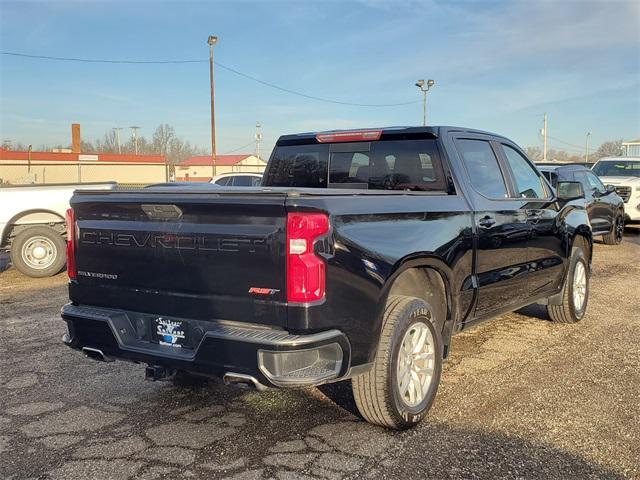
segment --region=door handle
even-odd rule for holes
[[[489,228],[493,226],[496,222],[497,221],[493,218],[487,215],[479,220],[477,225],[483,228]]]

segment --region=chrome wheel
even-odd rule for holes
[[[578,261],[575,266],[573,278],[573,297],[574,309],[580,312],[583,308],[585,303],[587,292],[587,285],[586,270],[583,261]]]
[[[419,321],[411,325],[404,336],[398,353],[397,372],[397,385],[402,401],[409,407],[416,407],[426,398],[433,376],[435,364],[435,343],[430,328],[423,322]]]
[[[22,247],[21,252],[22,260],[30,267],[36,269],[45,269],[53,264],[57,256],[57,248],[49,239],[43,236],[36,236],[28,239]]]

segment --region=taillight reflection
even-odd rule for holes
[[[67,271],[68,275],[71,280],[76,280],[77,274],[75,258],[76,244],[76,229],[75,214],[73,209],[69,208],[66,212],[65,219],[66,227],[67,245],[66,249]]]

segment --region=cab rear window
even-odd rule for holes
[[[347,188],[381,190],[437,191],[445,190],[446,184],[436,140],[430,139],[422,140],[391,140],[342,144],[289,145],[276,148],[265,178],[265,186],[327,188]]]

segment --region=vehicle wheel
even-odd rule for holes
[[[548,305],[547,310],[550,317],[554,322],[565,323],[574,323],[580,321],[585,315],[588,302],[589,292],[589,280],[588,263],[581,248],[577,247],[572,250],[572,256],[570,262],[570,269],[564,284],[562,294],[562,303],[559,305]]]
[[[610,245],[616,245],[621,243],[623,238],[624,230],[624,219],[622,215],[618,215],[610,232],[604,235],[603,238],[604,243]]]
[[[434,327],[435,320],[434,309],[421,299],[407,296],[390,296],[385,310],[381,335],[374,364],[370,371],[352,379],[352,387],[356,405],[363,418],[373,424],[396,429],[406,429],[420,422],[427,413],[435,398],[441,374],[443,353],[443,344],[440,331]]]
[[[14,266],[22,273],[31,277],[46,277],[55,275],[61,271],[65,265],[66,259],[66,242],[59,232],[48,226],[33,226],[20,231],[13,240],[11,247],[11,260]]]

